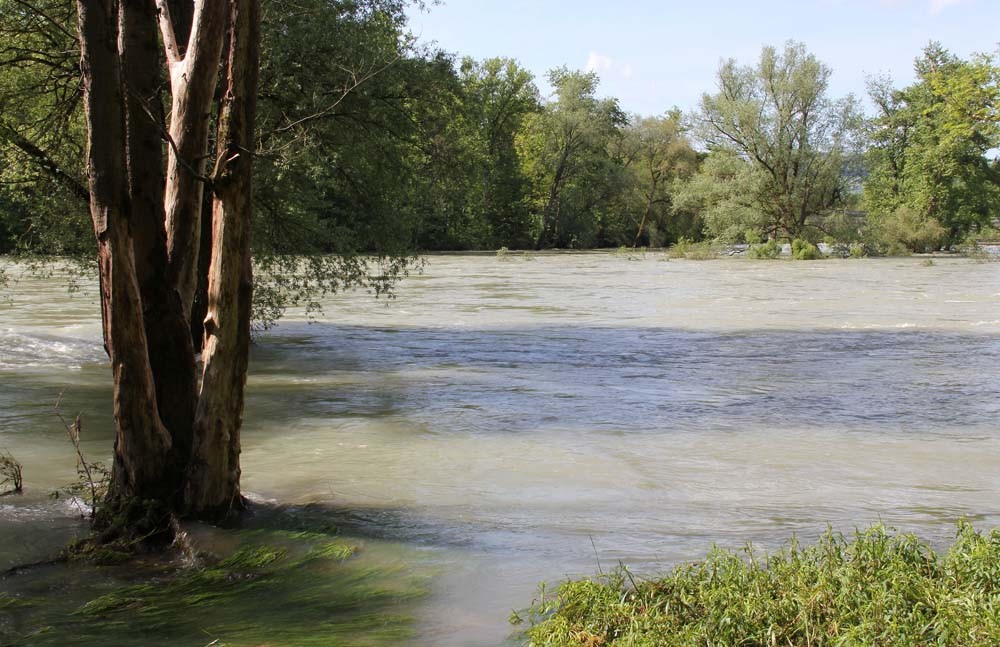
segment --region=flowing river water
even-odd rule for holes
[[[777,547],[794,534],[811,540],[829,527],[846,532],[880,521],[943,544],[963,515],[983,530],[1000,525],[1000,264],[961,259],[890,259],[808,262],[666,261],[662,255],[571,253],[522,256],[430,256],[425,271],[402,282],[393,301],[352,293],[329,298],[315,323],[294,311],[252,349],[242,461],[244,489],[262,506],[329,521],[361,546],[360,563],[420,582],[423,595],[399,597],[393,612],[411,618],[415,645],[515,645],[507,615],[531,602],[539,583],[592,574],[621,561],[650,576],[703,555],[711,545]],[[110,377],[100,344],[99,312],[92,287],[70,295],[63,280],[31,278],[8,264],[13,283],[0,301],[0,446],[23,462],[27,493],[0,499],[0,568],[42,559],[84,528],[72,501],[47,494],[75,478],[73,449],[51,407],[61,392],[64,414],[83,413],[85,453],[105,458],[111,449]],[[73,584],[44,589],[69,610],[89,599]],[[0,582],[15,592],[31,588],[31,573]]]

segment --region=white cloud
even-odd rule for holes
[[[937,14],[949,7],[960,4],[963,0],[931,0],[930,9],[931,14]]]
[[[589,73],[596,73],[603,78],[617,77],[626,80],[630,80],[634,78],[636,73],[634,66],[630,63],[620,63],[610,56],[597,51],[591,51],[589,55],[584,70]]]
[[[606,55],[593,51],[589,55],[585,68],[586,72],[592,72],[603,73],[611,70],[614,62],[613,59]]]

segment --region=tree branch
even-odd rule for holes
[[[89,190],[77,179],[62,169],[48,154],[7,124],[0,123],[0,140],[6,140],[24,153],[53,178],[61,183],[75,196],[81,199],[84,203],[89,204],[90,198]]]
[[[168,5],[167,0],[157,0],[158,20],[161,33],[163,38],[166,55],[169,64],[173,65],[181,62],[182,58],[180,54]]]
[[[304,124],[327,116],[333,112],[337,107],[344,100],[356,89],[368,81],[381,73],[399,61],[402,56],[397,56],[379,68],[373,69],[367,73],[359,77],[352,72],[352,84],[342,90],[341,95],[332,103],[325,108],[315,113],[303,117],[275,129],[269,134],[284,133]]]

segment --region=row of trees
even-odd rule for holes
[[[1000,166],[988,154],[999,145],[997,59],[983,55],[964,61],[932,43],[916,62],[917,81],[898,89],[886,78],[872,80],[869,92],[878,114],[866,119],[856,98],[831,99],[827,86],[832,71],[798,44],[765,48],[754,66],[726,60],[719,68],[716,92],[704,95],[699,109],[688,116],[674,110],[653,118],[625,114],[615,99],[599,96],[597,75],[560,68],[548,73],[552,96],[542,97],[531,74],[511,59],[460,60],[418,45],[406,34],[405,0],[273,0],[264,7],[260,106],[257,130],[256,253],[266,268],[260,294],[287,293],[288,282],[299,281],[298,300],[307,301],[319,291],[370,282],[378,291],[405,269],[409,250],[653,246],[706,238],[739,242],[761,238],[866,239],[884,247],[919,249],[953,244],[987,227],[1000,211]],[[0,0],[0,253],[24,249],[73,254],[89,249],[83,209],[86,193],[81,162],[84,134],[73,9],[62,0],[34,0],[30,16],[16,0]],[[293,280],[287,254],[307,255],[313,271]],[[354,253],[373,252],[387,261],[374,273]]]

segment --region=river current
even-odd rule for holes
[[[660,254],[567,253],[507,256],[431,255],[423,272],[399,283],[392,301],[354,293],[330,297],[314,321],[297,311],[258,339],[252,351],[243,447],[243,486],[253,499],[329,519],[364,544],[370,559],[395,560],[428,580],[428,595],[399,603],[416,624],[416,645],[500,645],[510,638],[507,614],[530,603],[539,583],[595,573],[621,562],[652,576],[718,545],[778,547],[793,534],[808,541],[830,528],[847,532],[880,521],[945,544],[963,515],[984,530],[1000,523],[1000,264],[959,258],[834,260],[812,262],[728,260],[668,261]],[[52,408],[60,394],[63,414],[84,416],[84,451],[101,459],[111,451],[110,376],[100,343],[99,308],[91,285],[71,295],[60,277],[34,278],[7,264],[13,284],[0,294],[0,451],[9,451],[24,464],[26,495],[0,498],[0,568],[43,558],[83,529],[73,501],[47,494],[75,478],[74,453]]]

